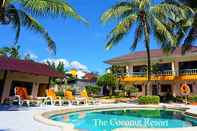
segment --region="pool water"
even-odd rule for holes
[[[88,131],[112,131],[113,129],[122,128],[175,128],[197,126],[197,119],[184,115],[182,112],[178,111],[167,110],[159,109],[127,109],[123,110],[108,110],[104,111],[80,112],[71,113],[58,115],[55,115],[50,118],[51,119],[55,121],[59,121],[67,123],[71,123],[78,129]]]

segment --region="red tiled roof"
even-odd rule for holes
[[[45,64],[43,64],[35,62],[28,60],[20,60],[12,58],[2,57],[0,57],[0,70],[16,71],[17,72],[27,73],[31,74],[44,76],[57,77],[64,77],[64,75],[63,74],[58,72],[51,69]]]
[[[114,58],[113,58],[110,60],[104,62],[110,64],[113,63],[118,63],[126,61],[132,61],[144,58],[146,58],[146,52],[144,51],[139,51],[137,52],[131,53],[126,55]],[[176,57],[177,56],[182,56],[182,54],[183,56],[181,48],[177,48],[172,54],[168,54],[164,53],[161,49],[155,49],[151,50],[151,58],[158,58],[166,56],[172,56]],[[194,53],[197,53],[197,47],[193,46],[190,50],[185,53],[187,54],[183,54],[186,55],[190,55]]]
[[[97,76],[95,74],[91,73],[86,73],[84,77],[82,77],[86,80],[93,81],[97,79]]]

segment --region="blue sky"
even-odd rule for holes
[[[48,59],[65,59],[70,62],[71,61],[78,61],[82,64],[87,66],[88,70],[92,71],[103,72],[108,65],[104,64],[103,61],[110,59],[110,58],[126,54],[130,52],[129,48],[133,37],[132,32],[122,41],[121,41],[119,45],[113,48],[112,50],[108,51],[105,50],[106,35],[107,35],[114,25],[114,22],[106,25],[101,24],[99,18],[103,12],[114,4],[117,0],[67,0],[79,13],[81,15],[86,18],[89,22],[91,26],[88,27],[81,23],[69,18],[65,19],[61,18],[37,18],[40,23],[47,29],[50,35],[56,43],[57,49],[57,54],[53,55],[48,52],[46,43],[39,35],[27,30],[23,28],[20,38],[19,43],[21,46],[21,50],[22,54],[29,53],[33,54],[37,56],[36,60],[41,61]],[[14,30],[8,26],[0,26],[0,37],[1,35],[0,43],[0,47],[7,46],[11,46],[14,38],[15,34]],[[143,43],[139,43],[137,50],[144,50]],[[158,48],[157,44],[152,40],[151,44],[152,48]]]

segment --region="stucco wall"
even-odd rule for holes
[[[47,76],[42,76],[32,75],[24,73],[14,72],[8,72],[7,75],[4,88],[3,93],[3,99],[9,96],[9,94],[11,86],[12,81],[20,81],[29,82],[33,83],[32,94],[30,94],[34,97],[36,97],[38,92],[39,85],[40,83],[47,84],[49,80],[49,77]]]

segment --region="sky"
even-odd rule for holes
[[[115,57],[127,54],[131,52],[129,48],[133,38],[133,32],[131,31],[129,35],[124,39],[116,46],[112,49],[108,51],[105,49],[106,37],[110,30],[114,27],[115,23],[111,23],[104,25],[100,22],[100,17],[104,11],[116,3],[117,0],[68,0],[68,3],[74,7],[80,15],[84,17],[89,21],[90,25],[88,26],[71,18],[63,18],[59,17],[57,18],[47,17],[42,17],[36,18],[48,31],[50,35],[56,43],[57,49],[56,55],[50,53],[47,48],[47,44],[43,38],[40,35],[28,30],[25,28],[23,28],[20,36],[19,44],[21,47],[20,53],[24,55],[28,53],[37,61],[42,62],[46,60],[63,60],[66,65],[66,68],[70,66],[100,73],[104,72],[109,65],[105,64],[104,61]],[[0,47],[11,46],[14,40],[15,34],[14,30],[9,26],[0,26],[0,37],[1,35],[0,43]],[[151,38],[151,48],[159,48],[158,44]],[[140,41],[139,45],[136,50],[144,50],[143,41]]]

